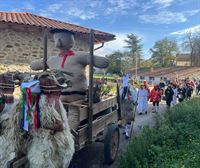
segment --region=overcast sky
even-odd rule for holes
[[[0,0],[0,11],[11,11],[30,12],[39,15],[76,24],[90,28],[96,29],[115,34],[116,36],[116,40],[105,44],[104,48],[98,51],[98,53],[103,55],[111,53],[116,50],[124,50],[126,35],[131,33],[135,33],[142,38],[142,40],[144,47],[144,57],[147,58],[150,56],[149,52],[149,48],[153,47],[155,41],[159,40],[165,37],[169,37],[180,41],[184,33],[188,31],[200,31],[200,0],[5,0]]]

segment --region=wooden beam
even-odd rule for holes
[[[89,143],[92,143],[92,129],[93,113],[93,70],[94,54],[94,33],[92,29],[91,28],[90,35],[90,57],[89,72],[89,108],[88,113],[89,111],[88,115],[89,117],[88,121],[89,127],[88,126]]]
[[[47,50],[48,36],[48,29],[46,29],[44,33],[44,52],[43,65],[43,71],[46,71],[47,69]]]

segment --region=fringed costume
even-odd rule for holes
[[[14,146],[14,145],[11,140],[13,130],[11,117],[14,109],[18,103],[16,99],[15,101],[13,96],[14,88],[14,75],[11,73],[2,73],[4,74],[0,74],[0,168],[5,168],[7,167],[7,163],[15,157]]]
[[[20,123],[16,116],[14,116],[15,127],[14,136],[13,140],[16,145],[16,152],[18,157],[26,155],[29,162],[29,168],[65,168],[69,165],[74,153],[74,142],[73,137],[70,131],[67,118],[67,114],[60,100],[57,88],[52,89],[42,90],[46,86],[41,86],[41,89],[44,93],[38,97],[38,94],[35,95],[31,93],[31,89],[27,88],[22,92],[24,96],[21,100],[20,107],[21,110],[17,113],[20,119]],[[48,90],[56,92],[56,94],[52,92],[48,92]],[[40,80],[40,84],[43,85],[44,84]]]
[[[1,112],[0,117],[0,152],[0,168],[5,168],[7,167],[7,163],[14,158],[15,158],[14,146],[11,140],[12,133],[14,129],[13,130],[11,116],[13,111],[17,104],[17,102],[16,100],[13,104],[9,103],[8,105],[6,102],[6,105],[3,111]]]

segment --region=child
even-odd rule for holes
[[[159,103],[161,100],[161,93],[159,89],[159,86],[157,85],[155,85],[150,94],[150,102],[154,103],[153,104],[153,108],[152,112],[158,112],[159,107]]]

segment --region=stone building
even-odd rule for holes
[[[157,84],[162,80],[170,80],[174,81],[176,78],[179,79],[184,79],[188,77],[193,78],[199,78],[200,74],[200,67],[181,66],[174,66],[172,67],[168,67],[158,68],[160,67],[152,68],[139,68],[137,71],[137,80],[142,81],[146,80],[148,83],[153,84]],[[128,74],[134,75],[135,73],[135,69],[129,70]]]
[[[89,50],[89,35],[90,29],[76,25],[63,22],[40,16],[25,12],[0,12],[0,64],[20,64],[18,63],[29,64],[33,60],[43,57],[43,38],[45,29],[49,30],[53,28],[60,28],[72,31],[75,33],[75,38],[76,44],[74,50],[78,50],[87,51]],[[94,29],[95,44],[99,43],[103,43],[112,40],[114,40],[115,36],[111,34],[95,30]],[[48,36],[48,56],[55,55],[59,52],[55,49],[51,33]]]
[[[176,66],[190,66],[191,64],[191,60],[190,56],[192,55],[186,53],[182,54],[184,53],[180,54],[177,54],[176,57]]]

